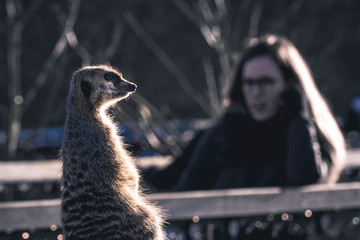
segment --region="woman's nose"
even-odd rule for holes
[[[253,84],[250,89],[250,93],[253,95],[258,95],[262,93],[262,87],[258,84]]]

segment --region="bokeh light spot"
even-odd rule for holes
[[[312,216],[312,211],[309,209],[305,211],[305,215],[308,219],[309,218]]]
[[[267,216],[267,220],[270,222],[274,220],[274,214],[270,214]]]
[[[256,221],[255,224],[254,224],[256,228],[261,228],[263,225],[261,221]]]
[[[56,231],[57,230],[57,226],[55,225],[51,225],[50,228],[51,231]]]
[[[287,213],[283,213],[281,217],[281,218],[283,221],[287,221],[289,219],[289,215]]]
[[[28,232],[25,232],[22,234],[22,238],[25,239],[29,239],[30,236]]]
[[[194,216],[192,219],[194,223],[198,223],[200,220],[199,216]]]

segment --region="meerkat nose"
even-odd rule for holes
[[[137,88],[137,86],[135,84],[129,83],[129,87],[128,88],[130,92],[135,92]]]

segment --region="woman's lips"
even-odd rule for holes
[[[260,103],[258,104],[253,104],[251,105],[251,109],[255,111],[262,111],[266,108],[266,104],[264,103]]]

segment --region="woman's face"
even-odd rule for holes
[[[258,56],[246,61],[243,67],[242,86],[243,95],[245,100],[245,103],[252,118],[257,121],[265,121],[270,119],[275,116],[278,111],[280,106],[281,96],[282,92],[288,87],[279,68],[273,60],[268,56],[264,55],[262,56]]]

